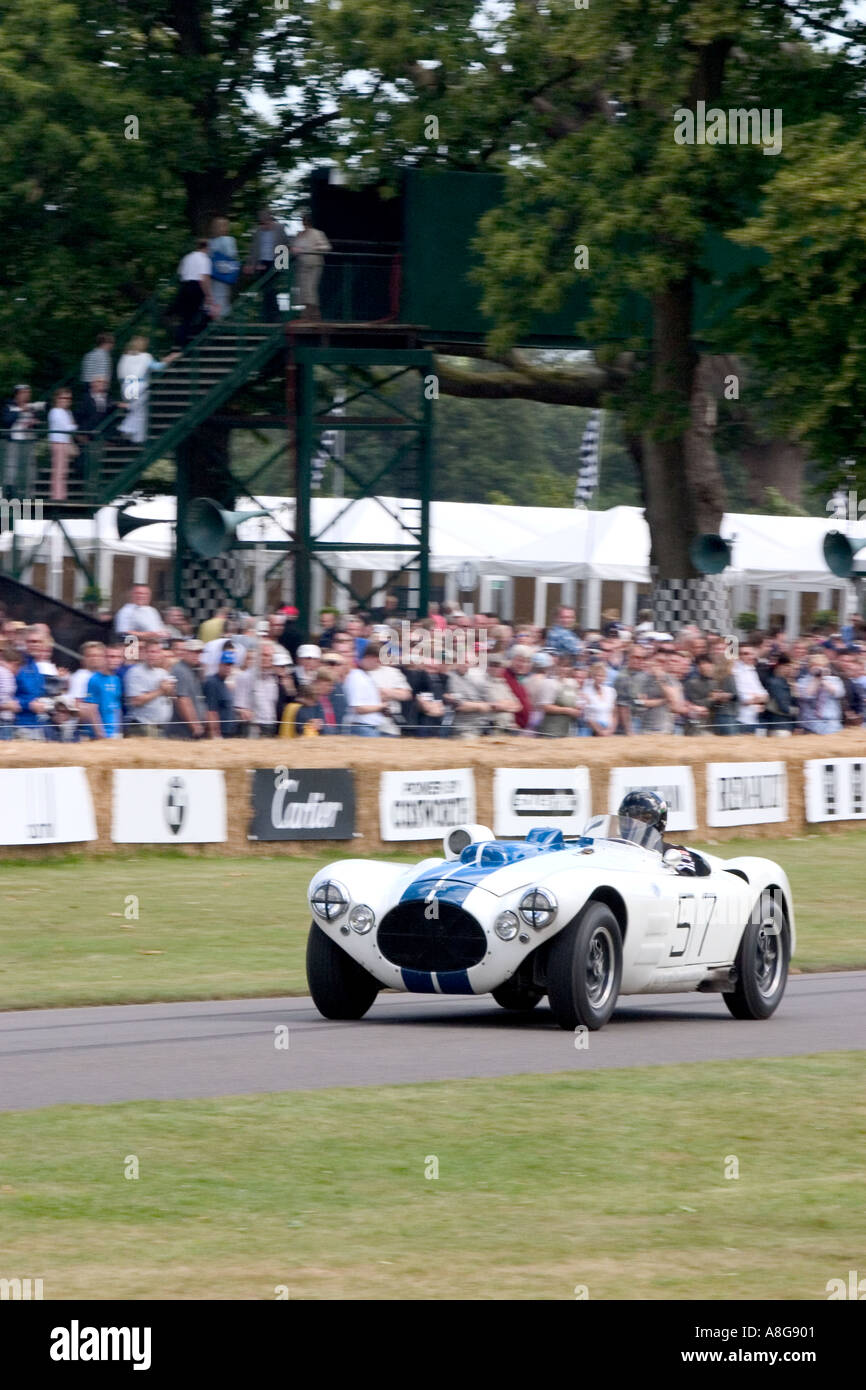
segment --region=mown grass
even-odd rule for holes
[[[274,1299],[283,1288],[291,1299],[573,1299],[585,1287],[590,1299],[824,1299],[828,1281],[866,1266],[866,1210],[862,1201],[862,1136],[866,1110],[862,1052],[786,1059],[227,1098],[209,1101],[70,1107],[4,1114],[0,1123],[0,1211],[3,1277],[43,1278],[45,1298]]]

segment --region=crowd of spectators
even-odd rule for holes
[[[424,620],[402,618],[395,595],[373,612],[322,610],[313,634],[300,632],[297,611],[289,605],[263,618],[222,609],[195,628],[180,607],[154,608],[148,586],[136,585],[114,619],[111,641],[88,641],[66,666],[47,625],[0,621],[0,738],[37,738],[61,741],[125,737],[222,738],[356,735],[464,738],[497,735],[546,737],[713,733],[767,735],[830,733],[866,723],[866,631],[861,619],[839,633],[823,627],[793,641],[780,631],[739,640],[687,626],[674,636],[656,631],[647,612],[630,629],[609,613],[598,630],[579,630],[573,610],[562,607],[547,630],[505,623],[493,614],[466,615],[457,604],[432,605]]]

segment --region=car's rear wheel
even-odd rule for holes
[[[319,1011],[325,1018],[337,1020],[359,1020],[370,1008],[379,991],[379,983],[328,936],[316,923],[312,923],[307,943],[306,964],[308,984],[313,1001]]]
[[[534,1009],[543,997],[544,989],[521,979],[519,976],[514,976],[492,991],[492,996],[499,1006],[509,1011],[516,1012],[528,1012]]]
[[[555,1019],[560,1026],[570,1030],[582,1025],[591,1031],[599,1029],[608,1021],[617,1003],[622,971],[622,937],[617,919],[607,906],[599,902],[590,902],[575,920],[560,932],[551,943],[547,960],[547,994]]]
[[[773,1014],[781,1001],[786,987],[790,955],[790,932],[782,906],[773,893],[765,891],[743,934],[735,963],[736,985],[733,991],[724,993],[723,998],[731,1014],[737,1019],[750,1020],[766,1019]]]

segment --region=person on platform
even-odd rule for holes
[[[265,281],[262,287],[263,302],[262,309],[264,322],[278,322],[279,316],[275,276],[271,274],[277,264],[278,252],[282,253],[279,262],[284,268],[288,263],[289,236],[282,224],[276,220],[270,208],[264,207],[259,211],[257,225],[251,236],[243,274]]]
[[[208,238],[198,238],[195,244],[195,248],[183,257],[178,267],[179,288],[173,305],[174,313],[180,318],[174,341],[175,348],[182,350],[208,325],[209,317],[218,317],[218,309],[212,287],[212,264],[208,249]]]
[[[148,350],[149,339],[143,335],[136,335],[130,341],[118,364],[117,375],[121,385],[122,403],[127,411],[118,431],[139,445],[147,440],[149,378],[152,373],[164,370],[178,354],[173,352],[161,361],[157,361]]]
[[[79,452],[75,437],[78,426],[72,411],[72,393],[66,388],[60,388],[55,392],[53,405],[48,415],[49,439],[51,458],[51,501],[63,501],[67,500],[69,467],[71,461]]]
[[[240,270],[236,240],[229,232],[229,222],[226,217],[220,216],[213,219],[211,226],[211,235],[207,248],[211,263],[210,287],[212,302],[212,317],[222,319],[231,312],[232,286],[238,277]]]
[[[97,337],[95,347],[84,355],[81,364],[80,379],[85,385],[89,385],[98,378],[110,382],[112,374],[112,353],[115,343],[114,335],[108,332],[102,332]]]
[[[32,402],[30,385],[22,384],[16,386],[12,400],[4,407],[2,417],[3,428],[8,431],[3,479],[4,495],[8,497],[32,497],[35,491],[35,460],[36,434],[39,414],[45,412],[45,401]]]

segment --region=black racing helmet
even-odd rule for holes
[[[622,800],[618,812],[619,817],[643,822],[655,828],[660,834],[664,833],[667,824],[668,808],[666,801],[653,790],[646,788],[630,790]]]

